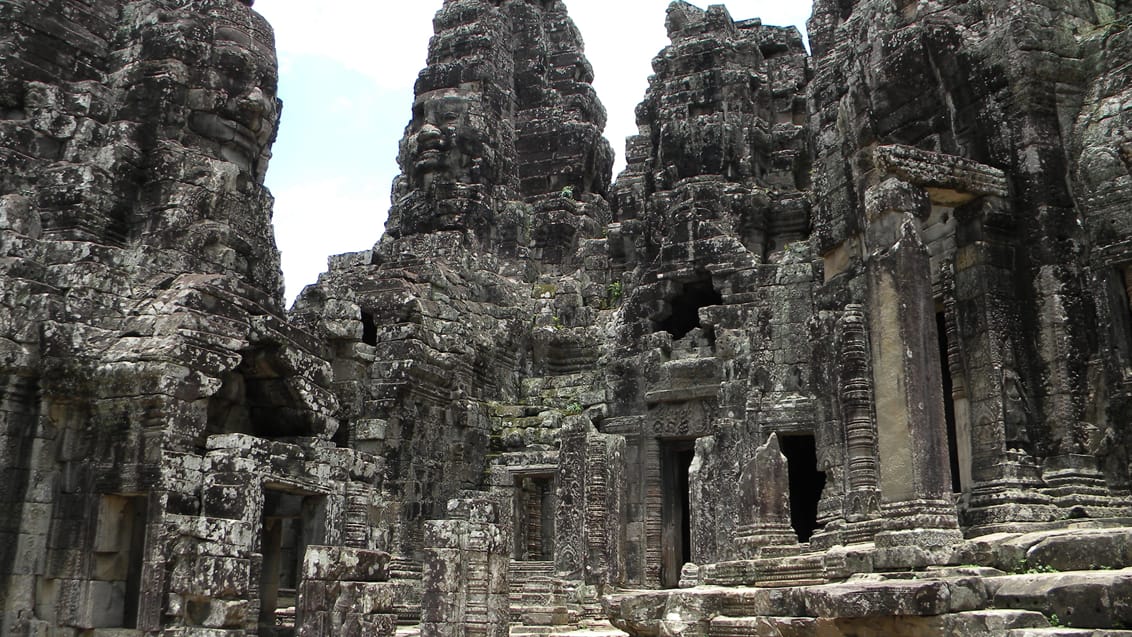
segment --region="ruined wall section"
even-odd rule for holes
[[[276,620],[280,587],[272,572],[294,583],[304,542],[373,547],[369,504],[380,476],[375,458],[334,447],[337,405],[323,343],[282,318],[282,282],[271,230],[271,197],[262,184],[277,124],[276,65],[272,29],[242,1],[210,0],[187,3],[154,1],[93,3],[15,2],[0,9],[5,57],[0,84],[0,211],[4,259],[0,375],[5,399],[0,437],[5,474],[0,632],[19,636],[51,630],[137,629],[154,632],[166,627],[244,632]]]
[[[1042,521],[1062,516],[1077,505],[1100,517],[1116,512],[1097,488],[1097,465],[1078,457],[1098,452],[1100,436],[1091,412],[1090,362],[1099,352],[1085,327],[1096,320],[1085,267],[1088,241],[1078,221],[1078,203],[1067,179],[1072,153],[1066,151],[1094,68],[1082,63],[1081,38],[1115,16],[1107,3],[946,3],[928,17],[917,3],[817,2],[810,27],[817,74],[811,88],[812,131],[816,142],[814,244],[825,263],[819,309],[827,322],[823,352],[841,351],[834,327],[861,310],[867,323],[873,368],[856,385],[875,392],[880,484],[902,451],[885,442],[885,423],[904,422],[904,395],[886,396],[889,380],[878,367],[884,348],[912,342],[888,329],[904,318],[884,315],[883,300],[893,289],[882,264],[901,250],[920,253],[925,279],[896,292],[902,303],[921,304],[928,331],[934,311],[936,347],[926,340],[916,346],[925,358],[907,371],[933,388],[926,398],[932,422],[946,423],[951,469],[947,491],[964,494],[963,523],[985,529],[1006,521]],[[824,374],[822,418],[836,428],[849,429],[864,410],[847,404],[845,361],[815,361]]]
[[[1088,235],[1088,285],[1098,315],[1097,354],[1089,363],[1089,385],[1095,399],[1086,409],[1085,420],[1097,428],[1089,433],[1101,440],[1089,448],[1101,455],[1107,479],[1124,488],[1132,485],[1132,476],[1128,472],[1129,455],[1132,450],[1131,432],[1120,425],[1129,421],[1129,379],[1132,374],[1132,316],[1129,312],[1130,267],[1132,260],[1128,238],[1132,232],[1132,221],[1126,211],[1132,194],[1132,176],[1130,172],[1132,145],[1129,136],[1129,91],[1125,80],[1132,57],[1132,33],[1127,28],[1128,6],[1104,11],[1103,5],[1096,6],[1100,27],[1082,42],[1084,67],[1097,70],[1084,94],[1084,105],[1074,125],[1069,149],[1073,192]]]

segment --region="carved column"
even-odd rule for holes
[[[586,455],[587,451],[586,438],[588,423],[584,417],[573,417],[562,427],[559,457],[559,466],[556,479],[557,510],[555,514],[555,569],[560,577],[567,579],[581,579],[583,575],[585,548],[584,528],[585,524],[585,508]]]
[[[587,446],[585,496],[585,542],[587,555],[585,581],[590,584],[618,585],[624,581],[623,535],[623,505],[622,484],[624,472],[623,459],[625,448],[625,439],[620,436],[608,435],[591,432],[587,437]]]
[[[898,568],[920,566],[948,559],[952,546],[962,539],[951,493],[951,481],[939,355],[928,251],[919,235],[917,217],[926,217],[932,207],[925,191],[905,181],[891,178],[870,188],[866,195],[866,244],[869,254],[866,266],[869,308],[868,319],[876,406],[880,496],[885,530],[876,535],[878,566]],[[866,480],[863,469],[857,480]]]
[[[852,304],[847,306],[839,324],[841,335],[841,361],[838,396],[845,433],[848,473],[847,480],[846,520],[859,527],[866,521],[876,519],[879,514],[878,466],[877,457],[877,431],[873,411],[874,398],[872,372],[869,363],[869,346],[866,319],[863,306]],[[862,529],[864,535],[851,532],[848,541],[868,541],[869,529]]]
[[[965,526],[988,532],[1020,522],[1052,520],[1055,514],[1050,498],[1037,491],[1041,484],[1038,466],[1029,452],[1033,415],[1029,389],[1019,374],[1015,338],[1020,331],[1013,277],[1013,246],[996,237],[1006,236],[1008,228],[999,226],[1011,218],[1000,196],[985,196],[980,202],[969,204],[961,223],[979,222],[980,232],[961,232],[953,269],[954,281],[951,305],[946,307],[948,320],[965,326],[962,334],[948,332],[949,357],[956,348],[963,359],[950,361],[953,380],[963,381],[955,386],[957,420],[964,415],[968,423],[969,482],[965,481],[961,513]]]
[[[555,567],[559,576],[568,579],[582,579],[591,584],[621,584],[624,580],[624,466],[623,461],[626,445],[624,436],[598,433],[586,416],[576,416],[563,427],[557,482],[557,508],[555,516]]]
[[[360,549],[369,548],[369,510],[372,502],[376,499],[373,486],[349,480],[346,485],[343,538],[343,545]]]

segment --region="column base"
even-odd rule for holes
[[[762,523],[751,525],[739,526],[736,538],[736,542],[741,559],[756,559],[768,557],[780,557],[800,554],[801,546],[798,542],[797,534],[789,524],[779,523]]]
[[[956,546],[964,540],[959,527],[955,505],[950,500],[925,499],[882,504],[884,530],[877,532],[874,538],[876,549],[874,564],[878,570],[909,569],[951,563]]]

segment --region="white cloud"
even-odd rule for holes
[[[411,87],[419,70],[424,66],[429,38],[432,34],[432,17],[442,4],[441,0],[413,0],[409,2],[399,2],[364,0],[325,0],[316,6],[305,0],[261,0],[254,7],[271,22],[276,34],[276,46],[282,58],[291,55],[316,55],[332,59],[367,76],[383,89]]]
[[[347,177],[295,183],[277,188],[274,194],[276,198],[274,217],[277,244],[281,250],[288,302],[292,301],[305,286],[315,281],[320,273],[326,271],[328,256],[349,252],[366,250],[372,247],[383,230],[388,208],[388,184],[378,184],[376,180],[366,181]]]

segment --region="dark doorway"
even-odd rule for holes
[[[670,314],[658,322],[657,328],[670,333],[674,339],[681,339],[694,329],[700,327],[699,309],[710,306],[719,305],[723,303],[721,294],[715,290],[710,279],[685,284],[680,293],[670,301],[671,310]]]
[[[114,627],[132,629],[137,627],[142,589],[141,584],[144,563],[148,500],[146,496],[102,495],[100,499],[94,547],[95,579],[112,582],[124,592],[122,598],[110,600],[114,606],[111,613],[118,618]]]
[[[527,475],[516,478],[516,495],[515,556],[516,560],[535,561],[550,561],[554,559],[554,517],[557,500],[553,475]]]
[[[817,528],[817,511],[820,498],[825,485],[826,475],[817,469],[816,444],[814,435],[805,434],[801,435],[780,435],[781,452],[787,457],[788,467],[791,513],[791,522],[800,543],[808,542]]]
[[[954,401],[954,383],[950,368],[945,313],[939,312],[936,316],[936,320],[941,366],[942,392],[950,468],[953,493],[962,493],[962,488],[958,434],[956,412]]]
[[[295,633],[295,605],[303,559],[307,545],[321,543],[324,532],[324,498],[264,489],[265,496],[261,542],[262,563],[260,577],[261,605],[259,619],[259,635],[266,637],[293,637]]]
[[[129,535],[130,535],[127,568],[127,578],[125,584],[124,615],[123,628],[137,628],[142,590],[142,572],[145,553],[144,549],[147,529],[148,511],[148,496],[136,496],[128,498],[129,505],[127,514],[132,518]]]
[[[678,586],[682,566],[691,561],[691,520],[689,482],[689,470],[694,457],[694,440],[662,441],[661,463],[663,503],[662,520],[662,546],[661,585],[669,589]]]

